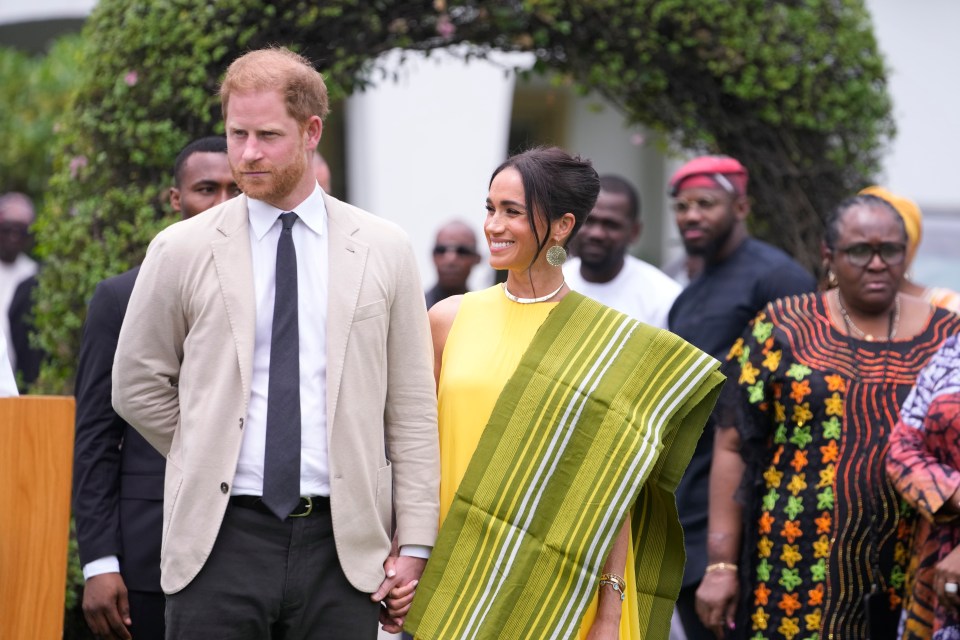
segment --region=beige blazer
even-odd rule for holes
[[[132,295],[119,338],[113,374],[113,407],[166,457],[161,585],[166,594],[181,590],[200,572],[215,542],[227,505],[239,455],[250,390],[254,344],[255,304],[246,197],[241,196],[164,230],[151,242]],[[391,547],[391,520],[394,507],[399,545],[434,545],[438,520],[439,462],[431,338],[422,290],[412,249],[406,236],[397,226],[325,195],[329,224],[329,293],[327,326],[314,329],[327,332],[327,420],[332,519],[339,560],[349,581],[359,590],[372,593],[384,579],[382,565]]]

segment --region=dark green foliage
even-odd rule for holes
[[[276,43],[300,50],[325,73],[334,99],[379,78],[372,60],[393,47],[425,50],[456,43],[472,42],[474,56],[493,48],[534,51],[539,71],[552,70],[570,79],[585,91],[596,90],[621,107],[629,120],[651,127],[676,146],[734,155],[751,169],[755,231],[815,266],[823,215],[843,197],[861,187],[877,168],[879,153],[893,129],[882,63],[862,0],[627,0],[515,0],[508,2],[415,2],[395,0],[262,1],[157,0],[149,3],[101,0],[87,25],[82,89],[54,156],[58,164],[39,234],[46,265],[41,281],[38,310],[43,344],[55,357],[42,376],[46,390],[69,390],[85,303],[97,281],[139,262],[149,238],[170,220],[164,200],[173,156],[189,139],[222,129],[216,90],[227,63],[246,50]]]
[[[69,106],[73,93],[79,82],[76,70],[82,60],[83,50],[78,35],[60,40],[46,56],[32,57],[12,49],[0,49],[0,116],[0,137],[3,141],[0,151],[0,192],[17,191],[26,193],[39,204],[45,193],[48,180],[53,170],[54,141],[57,135],[57,123]]]

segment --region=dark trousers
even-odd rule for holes
[[[274,516],[251,509],[230,505],[210,556],[197,576],[180,592],[167,596],[166,616],[167,640],[376,640],[378,632],[379,604],[371,601],[369,595],[356,590],[347,580],[340,566],[335,547],[329,510],[316,510],[310,516],[280,521]]]
[[[128,590],[128,601],[130,609],[130,615],[133,623],[130,629],[131,635],[137,640],[163,640],[165,632],[164,618],[165,598],[163,592],[155,592]]]
[[[699,582],[695,584],[681,588],[677,603],[677,610],[680,617],[685,635],[688,640],[716,640],[716,637],[710,629],[703,625],[696,613],[695,606],[695,595],[696,591],[699,586]]]

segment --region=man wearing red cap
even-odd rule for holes
[[[687,254],[704,261],[704,269],[679,296],[670,311],[668,321],[670,330],[721,361],[751,319],[769,302],[780,297],[814,291],[816,283],[812,276],[786,253],[749,235],[745,222],[750,210],[747,194],[748,172],[740,162],[727,156],[701,156],[685,164],[671,177],[669,185],[677,224]],[[688,640],[714,640],[714,634],[699,621],[694,608],[696,590],[706,570],[736,571],[736,564],[711,560],[707,531],[709,478],[714,439],[715,414],[705,429],[689,466],[676,492],[679,513],[684,530],[687,559],[678,608]]]

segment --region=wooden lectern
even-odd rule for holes
[[[62,638],[69,529],[73,444],[74,440],[74,401],[73,397],[27,396],[0,399],[0,638],[50,640]]]

